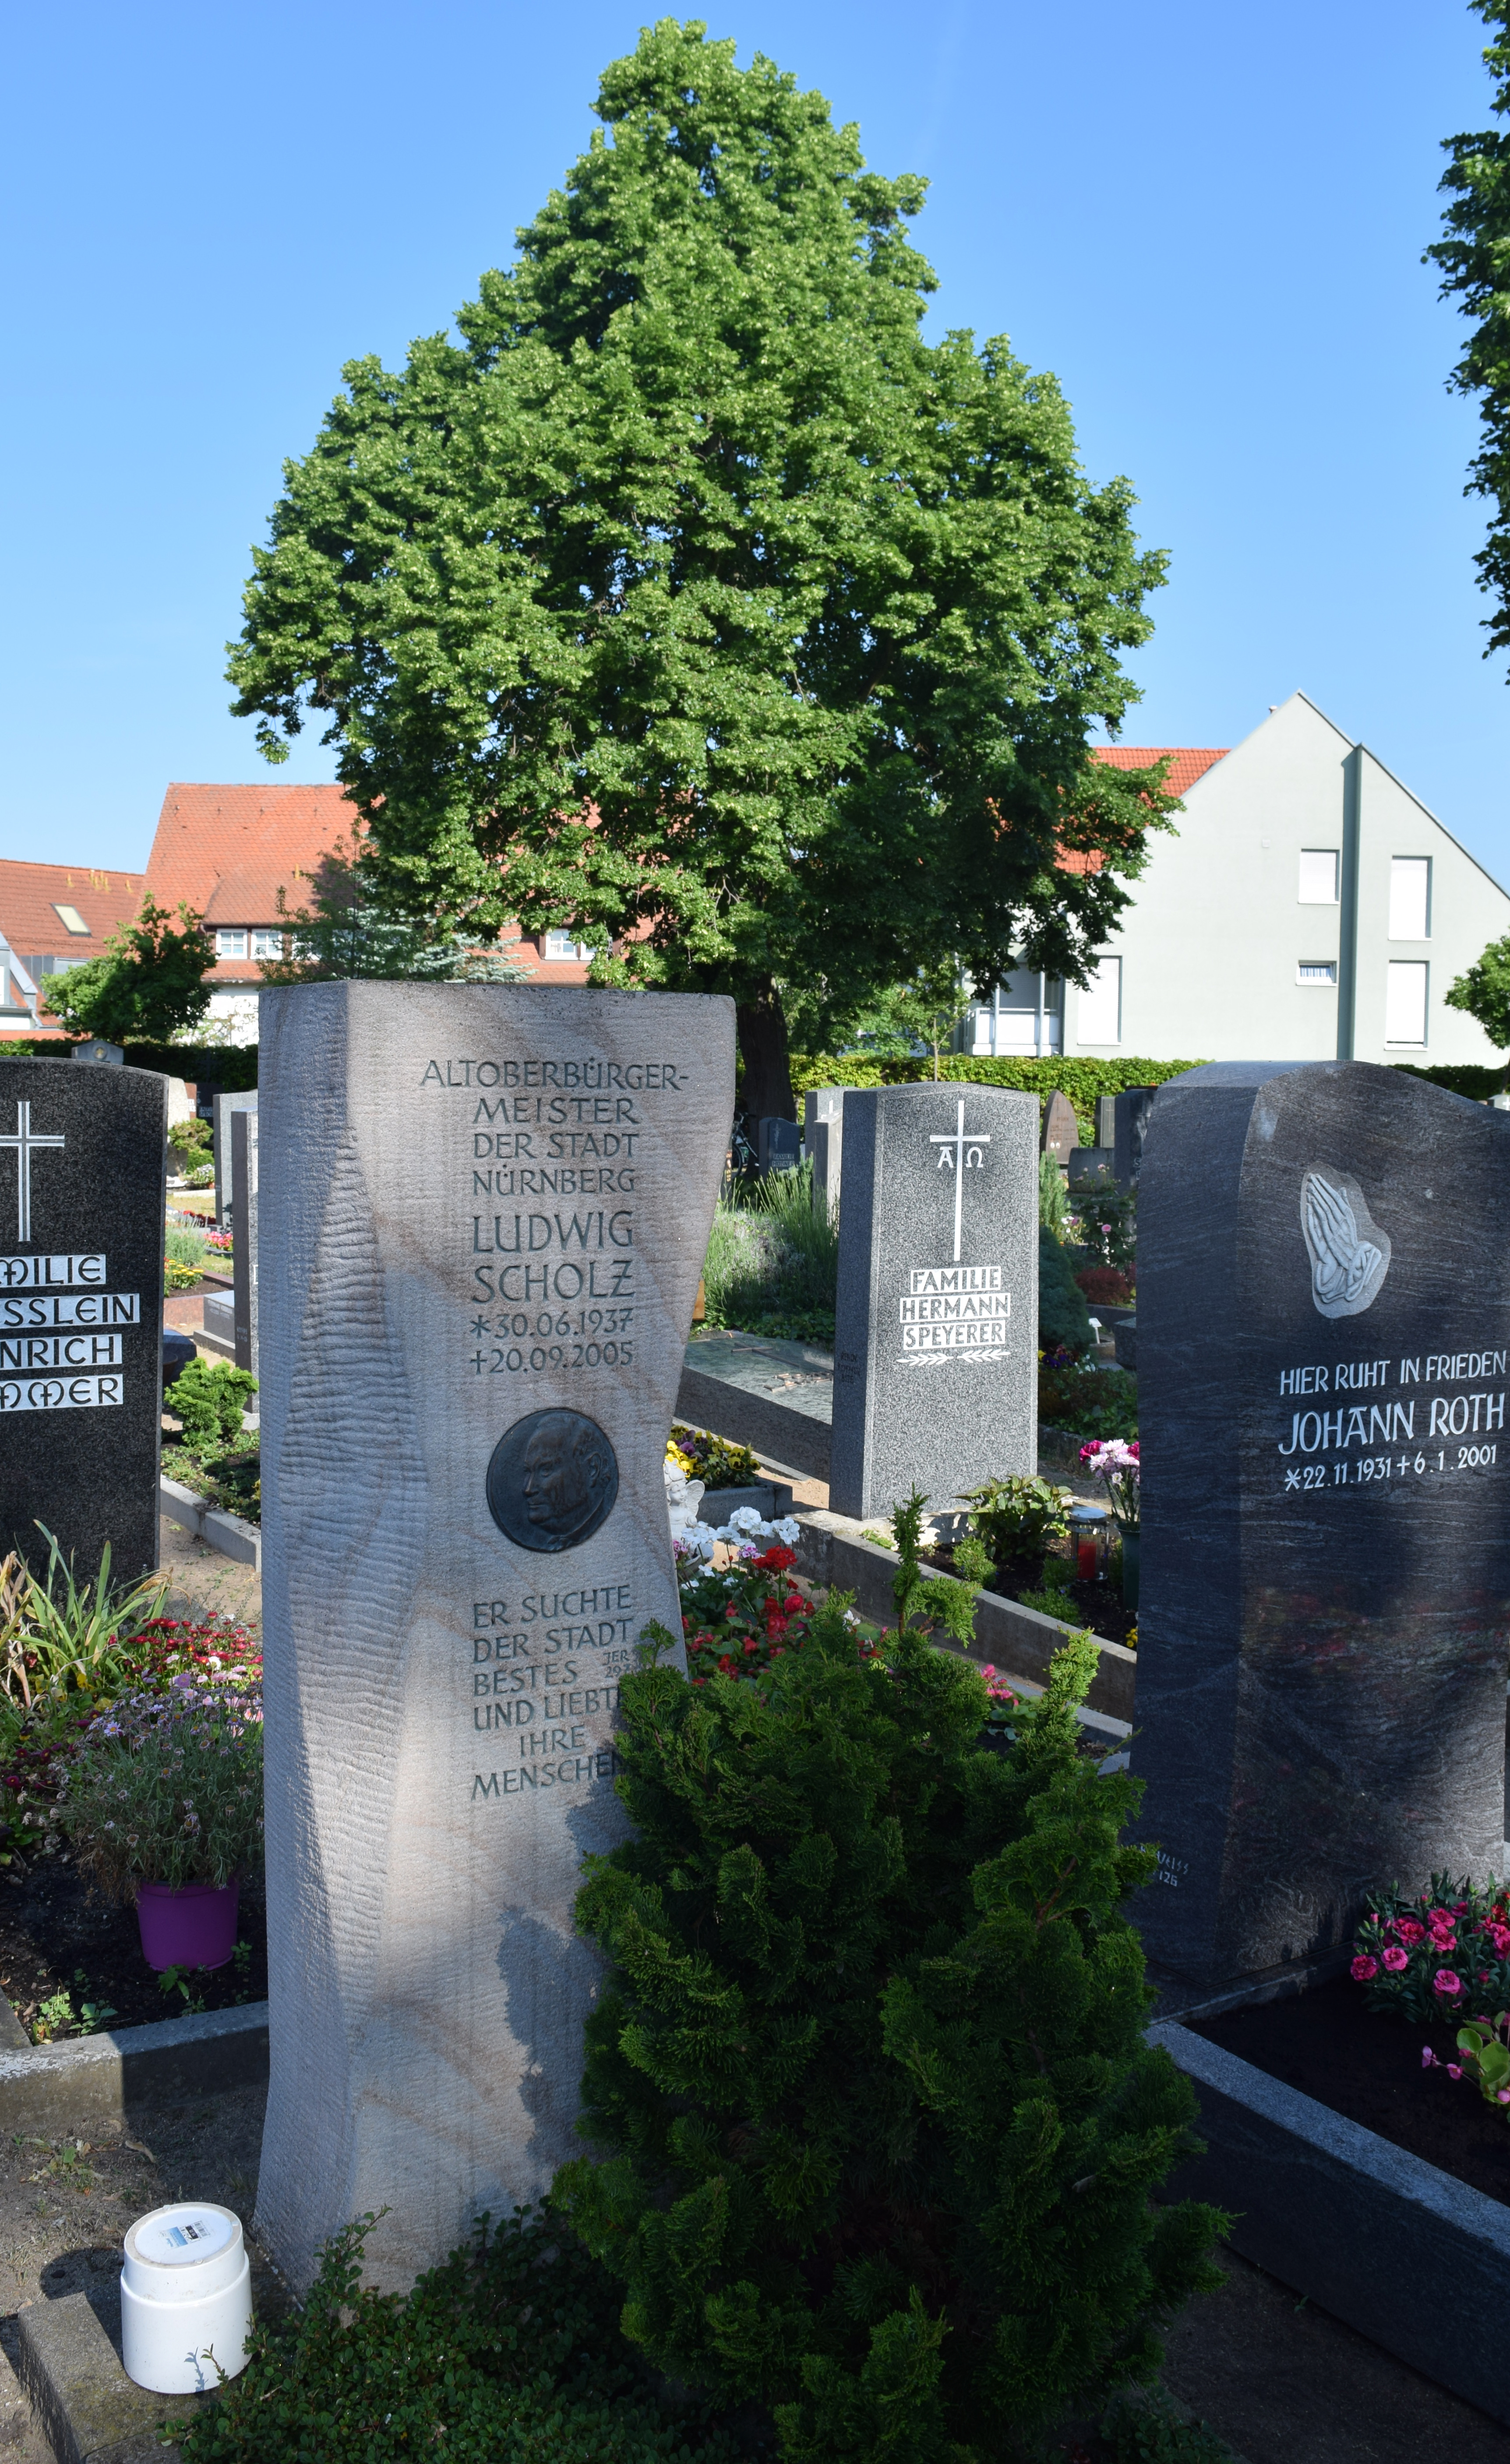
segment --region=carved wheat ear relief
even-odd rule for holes
[[[1303,1173],[1300,1187],[1300,1220],[1312,1268],[1311,1285],[1313,1302],[1320,1314],[1331,1319],[1361,1314],[1370,1307],[1385,1281],[1391,1256],[1390,1239],[1374,1223],[1358,1182],[1351,1176],[1329,1167],[1312,1166]]]

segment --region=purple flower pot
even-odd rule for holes
[[[227,1964],[234,1953],[237,1930],[239,1884],[234,1881],[225,1886],[202,1885],[172,1886],[147,1882],[138,1884],[137,1904],[143,1951],[148,1966],[159,1972],[171,1967],[215,1969]]]

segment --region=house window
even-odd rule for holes
[[[1331,849],[1300,849],[1298,898],[1299,903],[1331,905],[1339,903],[1339,852]]]
[[[230,958],[244,958],[247,955],[248,936],[245,928],[218,929],[215,935],[215,953],[217,959]]]
[[[1388,939],[1421,940],[1430,936],[1430,891],[1431,859],[1395,856],[1390,863]]]
[[[1425,1046],[1427,1039],[1428,964],[1421,961],[1388,961],[1385,1042],[1390,1045]]]
[[[91,929],[74,905],[54,902],[54,909],[68,932],[72,935],[89,937]]]
[[[251,937],[251,954],[254,959],[277,960],[281,958],[283,954],[283,935],[280,929],[257,929],[253,931]]]
[[[1080,991],[1077,1017],[1077,1039],[1081,1045],[1115,1045],[1121,1041],[1121,958],[1112,957],[1101,960],[1094,972],[1089,985]]]
[[[594,946],[588,942],[576,940],[566,931],[549,931],[544,937],[544,957],[549,961],[571,961],[589,963],[596,954]]]
[[[1335,986],[1338,979],[1337,961],[1299,961],[1297,971],[1297,980],[1299,984]]]

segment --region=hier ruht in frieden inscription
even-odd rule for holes
[[[95,1578],[108,1544],[113,1580],[140,1575],[157,1565],[161,1387],[162,1249],[166,1173],[167,1081],[154,1073],[14,1059],[5,1063],[0,1094],[0,1553],[14,1548],[45,1569],[51,1532],[81,1580]]]
[[[1505,1688],[1510,1650],[1510,1491],[1504,1407],[1510,1388],[1510,1267],[1502,1234],[1510,1200],[1510,1130],[1500,1116],[1386,1067],[1210,1066],[1162,1087],[1142,1156],[1139,1241],[1140,1431],[1144,1467],[1136,1772],[1147,1782],[1143,1831],[1160,1846],[1160,1881],[1144,1895],[1139,1917],[1155,1962],[1198,1990],[1343,1951],[1370,1888],[1424,1885],[1433,1870],[1487,1877],[1502,1860]]]
[[[320,2244],[353,2213],[388,2210],[366,2245],[369,2272],[397,2286],[457,2245],[477,2213],[538,2197],[574,2143],[582,2022],[600,1985],[596,1961],[572,1925],[582,1859],[623,1837],[615,1735],[619,1687],[649,1622],[680,1634],[663,1481],[664,1448],[733,1111],[733,1005],[702,998],[366,983],[278,989],[262,997],[258,1220],[272,2076],[257,2231],[296,2284],[309,2282]]]

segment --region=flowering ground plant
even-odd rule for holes
[[[755,1677],[763,1674],[787,1652],[802,1649],[813,1616],[813,1605],[790,1579],[795,1558],[791,1548],[776,1541],[763,1551],[745,1543],[736,1560],[720,1572],[692,1555],[680,1560],[682,1624],[690,1678],[701,1684],[712,1675]]]
[[[1090,1442],[1080,1449],[1079,1461],[1086,1474],[1105,1484],[1111,1514],[1123,1533],[1138,1531],[1140,1524],[1141,1485],[1140,1441],[1114,1440]]]
[[[1510,2004],[1510,1892],[1495,1884],[1480,1886],[1442,1872],[1432,1876],[1429,1889],[1410,1899],[1396,1889],[1369,1898],[1368,1911],[1356,1932],[1350,1974],[1365,1989],[1370,2009],[1394,2013],[1418,2024],[1454,2020]]]
[[[59,1798],[59,1816],[79,1866],[112,1901],[130,1900],[139,1883],[225,1885],[260,1868],[263,1846],[261,1692],[223,1682],[214,1672],[205,1679],[180,1674],[164,1689],[124,1695],[91,1723],[78,1748]]]

